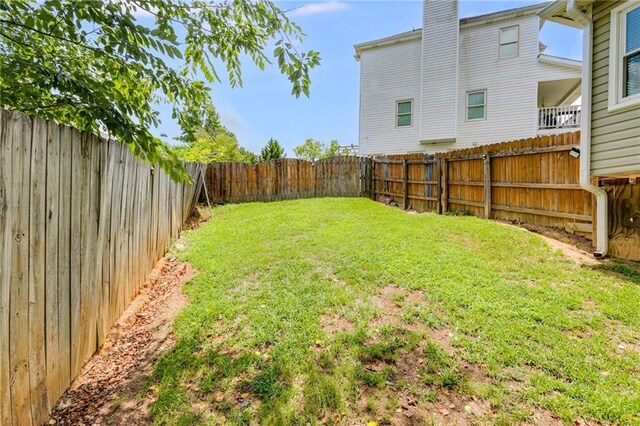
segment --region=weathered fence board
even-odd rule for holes
[[[65,126],[60,126],[60,152],[58,189],[59,199],[59,217],[58,230],[53,230],[52,239],[57,237],[58,245],[58,326],[59,392],[60,396],[70,384],[73,377],[71,367],[71,311],[70,307],[71,299],[71,251],[72,185],[72,139],[73,129]],[[55,187],[55,180],[50,186]]]
[[[203,167],[196,164],[185,164],[196,185],[172,182],[164,172],[136,160],[128,149],[115,141],[107,141],[55,123],[0,109],[0,390],[0,425],[42,424],[47,421],[48,413],[88,359],[103,342],[107,332],[139,290],[145,277],[179,231],[195,205],[201,186]]]
[[[260,201],[274,201],[318,197],[347,197],[370,196],[367,169],[371,163],[370,159],[353,156],[339,156],[312,162],[296,159],[279,159],[257,164],[233,163],[217,163],[208,165],[206,173],[206,183],[209,197],[212,203],[238,203]]]
[[[31,134],[31,123],[28,117],[20,115],[14,119],[10,119],[9,125],[13,127],[12,137],[9,141],[12,145],[12,159],[9,169],[10,173],[9,184],[10,189],[8,206],[12,211],[10,228],[13,241],[9,249],[11,253],[11,260],[8,264],[10,275],[10,325],[9,346],[11,383],[10,387],[12,411],[12,419],[15,424],[25,424],[32,423],[31,403],[30,398],[28,318],[29,308],[28,292],[29,286],[28,277],[29,247],[29,193]],[[30,143],[22,143],[23,139]],[[38,419],[33,419],[36,424]]]
[[[11,271],[9,267],[11,263],[12,236],[10,229],[12,211],[8,209],[11,191],[10,185],[12,154],[13,123],[0,113],[0,388],[4,393],[8,393],[10,389],[10,352],[9,343],[10,329],[9,325],[10,317],[10,279]],[[11,402],[9,398],[0,396],[0,424],[11,424]]]
[[[45,227],[46,233],[45,239],[46,243],[45,250],[46,291],[45,300],[45,326],[46,340],[45,349],[47,365],[47,392],[49,399],[49,407],[60,396],[59,367],[59,327],[58,323],[59,313],[58,309],[60,289],[58,283],[59,260],[58,253],[59,197],[60,157],[60,133],[59,126],[54,122],[48,122],[47,127],[47,144],[46,151],[47,155],[46,166],[46,223]]]
[[[33,419],[45,418],[49,410],[49,404],[46,386],[45,333],[45,235],[46,169],[47,149],[46,151],[47,123],[41,120],[35,120],[32,126],[32,135],[30,167],[29,204],[29,295],[28,330],[30,389],[30,400]]]

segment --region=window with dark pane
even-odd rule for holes
[[[634,9],[630,10],[626,15],[625,42],[624,56],[623,60],[624,66],[623,97],[640,94],[640,5]]]
[[[467,120],[479,120],[485,118],[486,96],[486,91],[478,91],[474,92],[469,92],[467,95]]]
[[[412,100],[402,101],[397,102],[397,106],[396,123],[398,127],[411,126],[412,124]]]

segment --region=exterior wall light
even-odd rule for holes
[[[573,146],[569,152],[569,155],[574,158],[579,158],[580,156],[580,147],[576,146]]]

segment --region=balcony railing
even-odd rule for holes
[[[580,128],[581,122],[581,105],[574,105],[570,106],[548,107],[538,108],[538,130],[549,129],[569,129]]]

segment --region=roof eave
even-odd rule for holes
[[[355,53],[355,59],[359,61],[362,51],[374,48],[387,46],[408,41],[416,40],[421,38],[422,34],[421,30],[414,30],[406,32],[383,38],[375,40],[354,45]]]
[[[538,16],[542,19],[546,20],[581,29],[582,25],[568,16],[566,12],[567,0],[557,0],[547,6],[538,12]],[[578,0],[577,3],[584,7],[594,2],[594,0]]]
[[[537,4],[501,11],[491,13],[482,15],[469,17],[460,19],[460,29],[475,27],[519,18],[538,14],[540,9],[544,7],[548,7],[548,3],[540,3]]]
[[[530,15],[535,15],[539,9],[543,7],[546,3],[531,5],[503,11],[493,12],[488,14],[459,19],[461,29],[466,28],[470,28],[496,22],[508,20]],[[362,51],[373,48],[386,46],[398,43],[419,39],[422,33],[421,29],[415,29],[413,30],[383,38],[354,45],[356,61],[359,59]]]
[[[577,71],[582,71],[582,61],[561,57],[543,54],[538,54],[538,61],[541,63]]]

